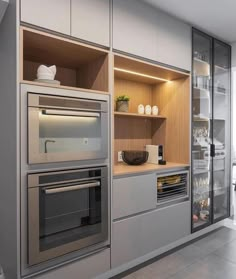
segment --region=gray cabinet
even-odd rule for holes
[[[109,37],[110,33],[110,11],[109,0],[71,0],[71,35],[78,38],[98,44],[106,46],[110,46],[110,41]]]
[[[154,174],[149,174],[129,177],[117,178],[113,180],[113,200],[112,204],[113,208],[113,219],[116,219],[148,210],[156,208],[157,202],[156,174],[152,173]]]
[[[112,237],[112,243],[111,258],[112,268],[119,266],[133,260],[180,239],[190,234],[190,218],[191,206],[189,201],[159,209],[132,217],[119,221],[113,222]]]
[[[180,21],[158,10],[153,8],[147,4],[137,0],[120,0],[118,1],[113,1],[113,48],[122,51],[135,55],[150,59],[163,63],[187,70],[191,70],[191,27]]]
[[[21,21],[51,30],[65,34],[70,35],[70,0],[49,0],[51,1],[45,0],[21,0]]]
[[[99,275],[104,273],[110,269],[110,249],[104,249],[103,251],[93,254],[87,257],[82,259],[57,268],[53,270],[49,271],[38,276],[34,277],[34,279],[66,279],[64,278],[73,279],[89,279],[94,278]]]

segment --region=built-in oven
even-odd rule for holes
[[[28,264],[31,266],[69,253],[75,251],[80,251],[81,249],[86,252],[86,248],[96,244],[96,247],[104,247],[105,243],[108,239],[108,181],[107,166],[84,169],[80,169],[63,171],[28,174]]]
[[[108,102],[103,100],[95,99],[88,99],[88,93],[84,98],[66,97],[52,95],[28,93],[28,163],[31,164],[56,162],[80,160],[101,159],[107,158],[108,150]]]

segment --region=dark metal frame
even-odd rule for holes
[[[193,75],[194,65],[193,67],[194,55],[193,49],[194,43],[194,34],[198,34],[203,36],[209,38],[211,46],[211,55],[210,59],[211,73],[211,85],[210,83],[211,88],[210,92],[211,96],[212,119],[211,124],[212,134],[212,138],[214,129],[213,130],[214,108],[214,59],[215,55],[214,50],[214,45],[216,41],[228,47],[229,49],[229,69],[231,68],[231,46],[219,40],[214,38],[203,32],[197,29],[193,28],[192,29],[192,70],[192,85],[191,87],[192,89],[191,108],[193,107],[193,92],[194,88],[193,83]],[[211,156],[211,181],[209,197],[211,202],[210,207],[210,215],[209,222],[198,227],[194,229],[193,217],[192,219],[193,213],[193,187],[191,187],[191,232],[193,233],[197,231],[201,230],[209,226],[226,218],[230,216],[230,187],[228,193],[228,198],[227,215],[221,217],[217,219],[214,219],[214,196],[213,181],[214,177],[213,166],[214,159]],[[193,168],[193,158],[192,154],[193,138],[193,132],[191,135],[191,184],[192,186]],[[229,92],[231,101],[231,71],[229,70],[229,77],[230,88]],[[193,124],[193,114],[191,109],[191,124]],[[231,116],[229,120],[231,126]]]

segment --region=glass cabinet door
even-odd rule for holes
[[[217,221],[226,217],[229,215],[230,168],[230,47],[221,42],[214,40],[214,63],[213,78],[214,82],[213,99],[213,140],[215,155],[213,158],[213,175],[212,179],[213,187],[213,220]]]
[[[212,160],[210,156],[210,150],[212,131],[211,118],[212,120],[212,81],[211,77],[212,65],[212,39],[209,37],[195,30],[193,32],[193,59],[192,102],[192,229],[195,231],[211,224],[211,213],[212,200],[211,198],[212,190],[211,184],[212,170]]]

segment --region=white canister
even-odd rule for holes
[[[157,106],[153,106],[152,109],[152,115],[158,115],[159,110]]]
[[[139,104],[138,107],[138,114],[144,114],[144,105],[143,104]]]
[[[150,105],[146,105],[145,108],[145,114],[150,115],[151,115],[152,110]]]

